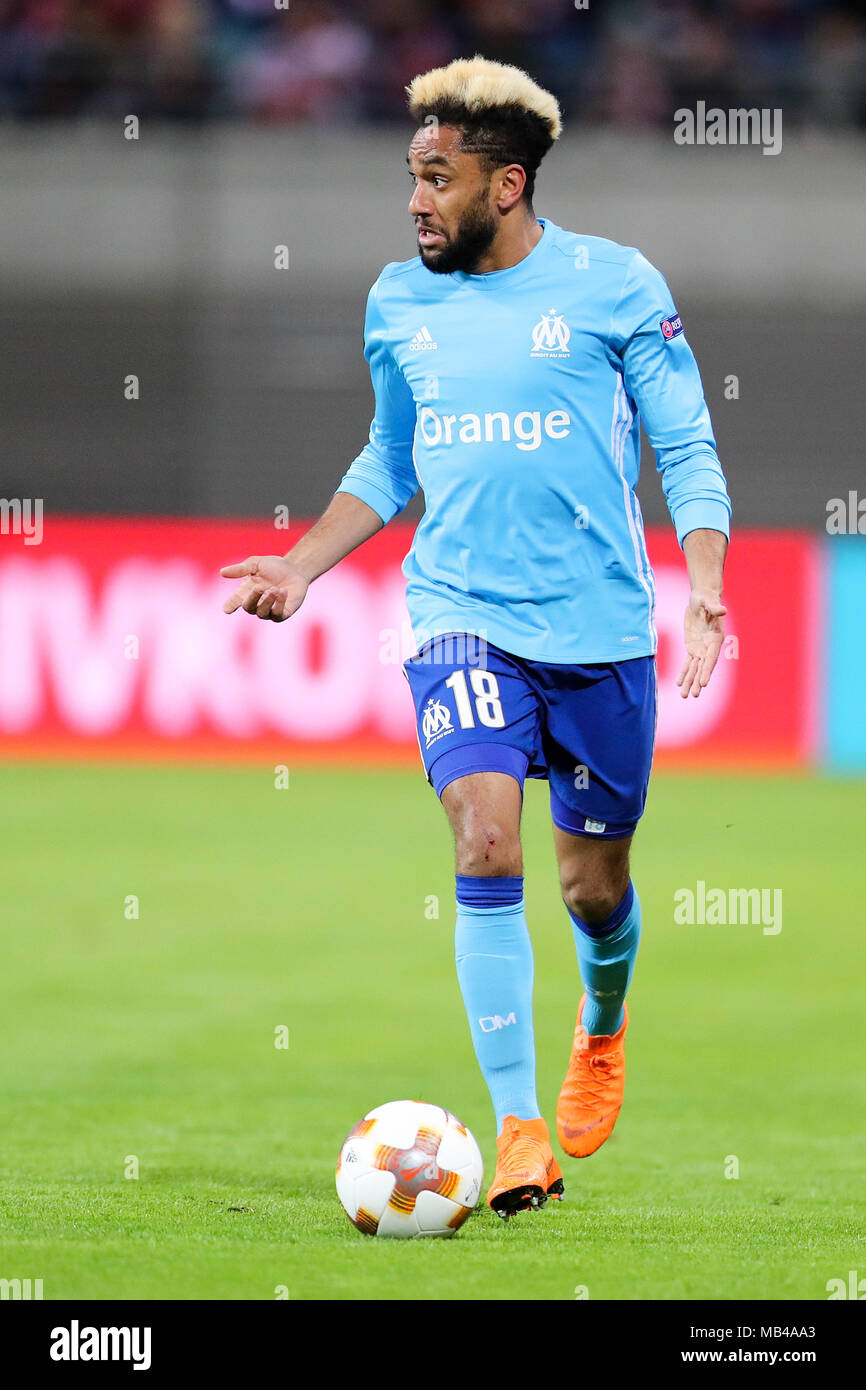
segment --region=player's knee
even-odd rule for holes
[[[589,925],[602,921],[611,914],[621,901],[627,886],[621,884],[619,875],[612,877],[592,877],[571,874],[563,876],[561,885],[563,901],[570,912]]]
[[[519,837],[516,831],[510,830],[494,818],[470,815],[455,828],[456,864],[457,873],[478,876],[509,876],[522,874],[522,855]]]

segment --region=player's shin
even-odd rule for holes
[[[582,1026],[590,1036],[615,1035],[623,1023],[623,1005],[632,976],[641,933],[641,909],[639,899],[631,881],[622,900],[605,921],[592,924],[586,923],[570,911],[580,971],[586,995],[581,1018]]]
[[[533,954],[524,910],[522,877],[487,878],[457,875],[456,969],[467,1013],[475,1052],[492,1100],[499,1132],[507,1115],[527,1120],[541,1117],[536,1096],[534,1035],[532,1018]]]

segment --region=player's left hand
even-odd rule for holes
[[[699,696],[702,688],[707,685],[717,662],[724,638],[723,618],[727,610],[717,593],[693,590],[685,613],[684,632],[687,656],[677,680],[682,698]]]

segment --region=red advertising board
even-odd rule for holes
[[[219,576],[220,566],[256,552],[285,552],[308,523],[284,531],[250,520],[47,519],[38,546],[24,536],[4,535],[0,552],[0,751],[8,755],[191,757],[413,761],[418,758],[411,703],[401,664],[413,649],[399,567],[413,534],[409,525],[395,522],[314,585],[304,606],[289,623],[277,625],[221,610],[234,585]],[[822,592],[820,547],[806,534],[746,531],[735,536],[726,573],[729,637],[712,683],[698,700],[681,701],[674,681],[682,658],[682,618],[689,588],[684,560],[671,530],[649,530],[647,537],[656,577],[660,693],[657,760],[695,764],[743,762],[802,763],[813,758],[818,724],[817,679]]]

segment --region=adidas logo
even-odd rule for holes
[[[434,350],[438,348],[438,344],[433,340],[426,326],[422,326],[422,328],[414,335],[409,344],[410,350],[415,351],[423,351]]]

